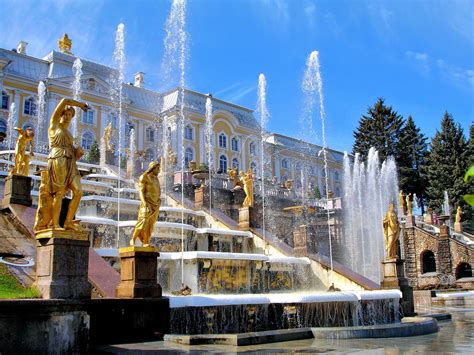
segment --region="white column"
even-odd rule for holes
[[[280,163],[280,158],[278,154],[275,154],[274,157],[274,165],[275,175],[279,181],[281,180],[280,167],[281,161]]]

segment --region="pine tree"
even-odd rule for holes
[[[424,212],[424,206],[426,181],[422,172],[428,154],[427,139],[416,126],[411,116],[409,116],[403,128],[399,137],[398,148],[398,153],[396,157],[399,171],[399,180],[400,188],[406,193],[416,194],[419,199],[422,212]]]
[[[383,98],[379,98],[373,107],[369,107],[366,115],[362,115],[359,121],[359,126],[354,133],[355,141],[353,148],[353,154],[359,153],[362,159],[365,160],[371,147],[374,147],[379,153],[379,157],[382,162],[389,156],[397,157],[398,142],[404,121],[402,116],[395,111],[390,106],[386,106]]]
[[[460,205],[464,212],[467,206],[462,196],[466,193],[467,187],[463,180],[463,178],[468,166],[468,146],[462,129],[458,123],[456,125],[451,115],[446,111],[441,122],[441,131],[437,131],[431,142],[431,150],[427,160],[426,175],[428,186],[426,190],[428,201],[428,205],[436,212],[440,214],[444,199],[444,191],[448,191],[449,200],[453,217],[455,210]]]
[[[91,146],[88,152],[86,160],[87,162],[92,164],[97,163],[99,162],[100,156],[100,150],[97,141],[94,141]]]

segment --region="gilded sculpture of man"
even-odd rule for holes
[[[47,229],[51,221],[52,197],[49,191],[49,176],[47,170],[43,170],[40,174],[41,177],[39,189],[38,208],[37,207],[34,229],[35,233],[36,232]]]
[[[19,175],[28,176],[29,165],[29,161],[30,157],[34,156],[33,149],[34,130],[30,127],[23,129],[16,127],[15,126],[15,130],[19,132],[19,135],[16,143],[15,150],[15,164],[11,172],[12,174]],[[29,155],[26,155],[26,149],[29,142],[30,144],[30,151]]]
[[[253,172],[250,168],[247,173],[242,172],[240,173],[241,179],[241,183],[242,181],[244,191],[246,196],[243,202],[243,207],[253,207]]]
[[[402,215],[405,215],[405,201],[404,197],[403,192],[404,191],[400,190],[399,195],[399,202],[401,210]]]
[[[138,186],[140,201],[139,213],[138,214],[137,223],[133,232],[130,244],[133,247],[137,238],[141,241],[144,247],[148,247],[154,227],[154,226],[159,214],[159,210],[161,202],[161,191],[158,176],[160,169],[160,164],[157,162],[151,162],[147,170],[140,176]]]
[[[460,224],[461,222],[461,220],[462,210],[460,206],[458,206],[456,211],[455,222],[455,223]]]
[[[412,214],[412,201],[410,200],[411,194],[412,193],[408,193],[406,196],[405,201],[406,199],[406,211],[408,216],[411,216]]]
[[[109,151],[114,152],[115,148],[112,142],[113,130],[112,122],[109,122],[107,126],[105,127],[104,132],[104,142],[106,150],[107,151]]]
[[[397,215],[395,211],[395,207],[394,203],[390,203],[389,208],[384,218],[383,223],[385,243],[386,253],[386,258],[389,259],[397,258],[397,242],[399,238],[399,232],[400,232],[398,219]]]
[[[72,106],[76,106],[87,112],[89,106],[85,103],[70,99],[63,98],[57,106],[51,117],[48,132],[49,146],[50,150],[48,158],[48,164],[49,192],[52,197],[51,215],[52,223],[52,229],[60,229],[59,220],[62,202],[66,193],[71,190],[73,196],[69,206],[64,225],[64,229],[71,230],[80,230],[79,221],[72,220],[79,206],[80,200],[82,196],[81,177],[76,162],[84,153],[81,147],[74,147],[74,139],[68,128],[75,114],[75,110]]]

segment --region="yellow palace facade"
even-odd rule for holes
[[[86,150],[90,149],[94,141],[99,142],[109,121],[115,129],[115,143],[119,142],[117,131],[123,132],[121,144],[123,148],[129,148],[131,128],[135,133],[135,151],[147,160],[157,159],[160,154],[164,120],[168,121],[167,132],[171,148],[176,154],[179,162],[183,153],[186,166],[191,161],[206,163],[205,134],[206,100],[208,96],[188,89],[184,89],[184,113],[187,121],[184,131],[183,149],[177,149],[181,144],[179,123],[180,99],[180,90],[176,89],[161,93],[147,89],[144,84],[144,73],[135,74],[134,83],[122,83],[122,127],[119,127],[118,111],[111,96],[110,78],[116,73],[115,69],[81,58],[82,67],[80,100],[87,102],[91,108],[87,113],[77,112],[77,142]],[[73,97],[73,64],[76,58],[70,51],[70,46],[50,53],[41,59],[27,55],[27,43],[21,41],[15,50],[0,49],[0,82],[1,96],[0,119],[0,140],[4,150],[9,133],[8,118],[12,119],[16,127],[32,126],[35,131],[39,148],[47,144],[47,129],[52,112],[62,97]],[[228,168],[235,167],[241,170],[255,169],[258,163],[260,144],[260,128],[251,109],[212,97],[212,110],[214,152],[213,159],[217,171],[225,174]],[[276,133],[269,133],[265,140],[265,155],[269,169],[266,177],[278,185],[292,179],[294,189],[301,188],[303,184],[314,190],[325,192],[323,155],[321,147]],[[342,193],[342,165],[343,153],[328,148],[327,154],[328,160],[329,188],[337,198]],[[38,86],[41,81],[45,84],[46,90],[43,120],[38,119]],[[17,111],[12,115],[10,111],[13,102]],[[303,170],[306,178],[300,179]]]

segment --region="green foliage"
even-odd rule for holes
[[[316,186],[314,190],[314,199],[320,199],[321,197],[321,195],[318,187]]]
[[[399,171],[399,180],[400,188],[406,193],[416,194],[420,199],[422,210],[424,210],[425,191],[426,183],[425,176],[422,172],[425,164],[428,153],[428,147],[426,142],[427,138],[421,133],[419,128],[415,124],[412,117],[409,116],[404,127],[402,129],[400,135],[397,149],[398,151],[396,158]]]
[[[40,294],[38,290],[34,287],[24,288],[8,270],[5,264],[0,263],[0,299],[5,299],[28,298],[39,298]]]
[[[123,169],[125,169],[127,165],[127,158],[126,156],[122,156],[120,159],[120,167]]]
[[[463,180],[464,174],[468,170],[469,152],[467,143],[462,129],[459,124],[455,124],[454,120],[450,114],[446,112],[441,122],[441,130],[437,131],[431,142],[431,150],[427,160],[426,173],[426,177],[428,184],[426,191],[428,199],[428,205],[435,211],[440,213],[444,198],[444,191],[446,190],[450,199],[451,210],[454,216],[457,207],[461,206],[463,213],[463,222],[470,218],[470,213],[467,213],[469,208],[463,198],[467,191],[467,185]]]
[[[94,141],[89,150],[87,155],[86,160],[88,163],[95,164],[99,162],[100,158],[100,151],[98,143],[94,139]]]
[[[395,111],[390,106],[386,106],[383,98],[379,98],[373,107],[369,107],[366,115],[362,115],[359,121],[359,126],[354,133],[355,141],[353,148],[353,154],[359,153],[362,160],[365,160],[371,147],[374,147],[379,153],[379,158],[383,161],[389,156],[397,157],[399,139],[404,121],[402,116]]]

